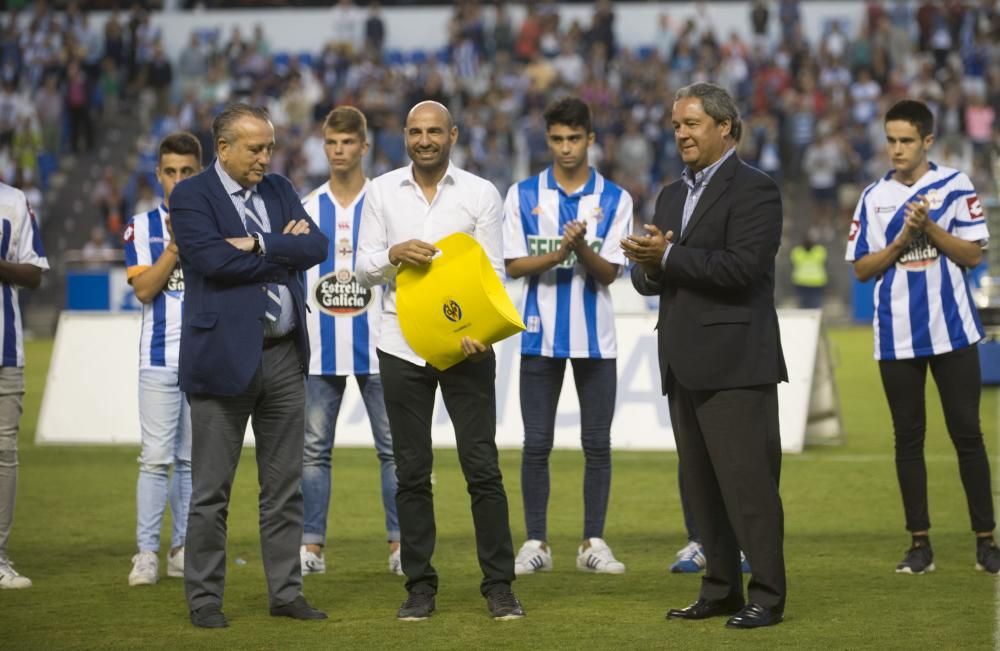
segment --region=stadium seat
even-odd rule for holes
[[[384,59],[385,63],[391,67],[398,67],[403,65],[407,62],[404,53],[400,50],[396,49],[392,49],[385,52]]]
[[[415,50],[410,53],[409,58],[409,62],[413,64],[420,65],[426,63],[428,59],[427,53],[421,50]]]
[[[314,57],[312,53],[308,52],[301,52],[297,55],[297,59],[300,65],[312,69],[314,66]]]
[[[272,59],[276,68],[279,67],[287,69],[290,61],[290,55],[285,52],[276,52],[272,54]]]

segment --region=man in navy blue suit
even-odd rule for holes
[[[220,628],[229,625],[221,610],[226,566],[226,523],[229,499],[248,419],[252,419],[260,486],[260,536],[271,614],[299,619],[325,619],[326,614],[311,607],[303,598],[299,550],[303,527],[303,504],[300,490],[304,424],[304,371],[308,368],[309,348],[305,325],[303,272],[327,258],[329,242],[306,213],[287,178],[265,173],[275,144],[274,130],[266,110],[245,104],[231,104],[216,117],[212,126],[217,158],[205,171],[178,184],[171,196],[171,218],[185,279],[185,301],[179,359],[180,387],[189,396],[192,420],[192,492],[186,545],[185,588],[192,623],[197,627]]]

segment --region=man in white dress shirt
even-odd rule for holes
[[[427,100],[411,108],[403,133],[412,164],[377,177],[371,184],[363,211],[356,264],[357,280],[367,288],[385,284],[381,332],[377,349],[397,468],[397,505],[400,528],[402,563],[408,594],[397,615],[403,621],[425,620],[434,610],[439,578],[430,562],[436,540],[430,475],[433,461],[431,430],[436,387],[440,385],[444,401],[454,426],[458,453],[471,498],[479,561],[483,574],[481,589],[494,619],[518,619],[525,613],[509,587],[515,576],[507,498],[504,491],[495,442],[495,357],[492,349],[466,336],[461,346],[468,359],[444,371],[431,367],[413,351],[402,335],[396,309],[395,277],[401,265],[427,266],[437,251],[431,243],[457,231],[468,233],[481,244],[498,274],[503,272],[501,239],[502,209],[498,191],[490,182],[451,165],[448,155],[459,134],[446,107]]]

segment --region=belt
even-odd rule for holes
[[[294,330],[281,336],[267,338],[266,336],[263,340],[263,349],[266,350],[285,342],[293,340]]]

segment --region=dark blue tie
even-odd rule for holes
[[[258,214],[254,208],[252,199],[253,195],[253,191],[247,191],[244,199],[245,213],[245,226],[248,234],[262,234],[266,232],[264,228],[264,221]],[[279,294],[278,285],[274,283],[267,283],[266,288],[268,299],[265,311],[265,315],[271,322],[277,322],[281,313],[281,302]]]

